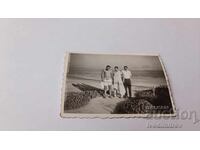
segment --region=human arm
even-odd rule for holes
[[[124,83],[124,75],[122,70],[121,72],[121,78]]]
[[[102,70],[101,75],[101,81],[104,81],[105,76],[104,71],[105,70]]]

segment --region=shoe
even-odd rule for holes
[[[107,97],[104,93],[103,96],[103,98],[106,98]]]
[[[125,98],[127,98],[127,95],[122,96]]]

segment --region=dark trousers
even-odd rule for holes
[[[129,98],[130,97],[132,96],[131,89],[131,80],[129,79],[124,79],[125,95],[126,96],[128,96],[127,94],[128,94],[129,91]]]

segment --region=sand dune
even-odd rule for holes
[[[91,99],[89,103],[86,105],[81,107],[81,108],[65,111],[68,113],[78,113],[95,114],[108,114],[113,112],[114,108],[115,108],[117,103],[121,101],[125,101],[123,100],[125,99],[116,97],[112,98],[108,98],[98,97],[97,98]]]
[[[104,98],[102,97],[102,93],[103,89],[101,89],[100,84],[99,82],[91,80],[78,79],[74,78],[71,78],[67,80],[66,87],[66,92],[78,92],[76,93],[90,91],[92,95],[89,96],[89,101],[88,99],[87,104],[82,105],[81,107],[77,107],[73,109],[65,109],[65,113],[73,113],[92,114],[108,114],[113,113],[118,103],[127,100],[124,98],[120,98],[116,97],[112,98]],[[133,96],[137,91],[148,89],[150,88],[143,88],[135,86],[132,88],[132,92]],[[93,97],[92,91],[96,91],[97,95],[95,94]],[[85,99],[80,99],[82,100],[77,100],[80,102]],[[86,94],[82,94],[86,96],[88,95]],[[69,104],[70,105],[71,105],[70,101]]]

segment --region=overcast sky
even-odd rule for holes
[[[134,55],[136,56],[130,55],[112,55],[94,54],[71,54],[70,61],[70,67],[82,68],[95,69],[101,69],[105,68],[106,65],[110,65],[113,67],[118,65],[121,70],[123,66],[126,65],[132,70],[162,70],[162,68],[158,57],[156,56],[140,56]]]

